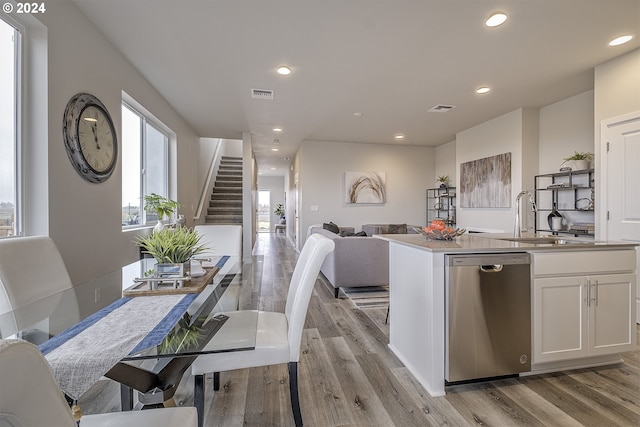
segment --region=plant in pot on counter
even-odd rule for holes
[[[136,245],[142,247],[142,252],[150,255],[156,260],[158,264],[185,264],[194,256],[208,249],[200,241],[201,237],[195,230],[184,227],[173,229],[168,228],[152,232],[145,236],[140,236],[135,240]]]
[[[590,163],[594,157],[593,153],[587,152],[581,152],[575,151],[574,154],[563,159],[562,165],[565,165],[573,170],[584,170],[589,168]]]
[[[435,183],[440,185],[439,186],[440,188],[444,188],[448,187],[449,179],[448,175],[441,175],[436,179]]]
[[[155,193],[152,193],[144,196],[144,210],[148,213],[156,213],[158,222],[156,225],[155,230],[160,230],[164,227],[162,222],[165,217],[169,218],[182,205],[178,202],[159,195]]]

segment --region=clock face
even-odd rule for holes
[[[78,133],[80,148],[82,154],[90,167],[97,172],[103,173],[110,168],[114,160],[114,137],[104,112],[98,107],[91,105],[84,109],[80,116],[78,124]]]
[[[99,183],[109,178],[115,167],[117,156],[117,136],[110,116],[104,105],[94,96],[86,93],[80,93],[71,98],[65,110],[63,129],[64,142],[68,157],[76,170],[84,179],[94,183]]]

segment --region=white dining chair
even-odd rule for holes
[[[202,427],[204,416],[204,374],[214,373],[214,390],[218,388],[219,382],[217,376],[219,372],[246,368],[288,363],[291,404],[296,427],[303,425],[299,402],[297,366],[299,359],[303,328],[312,291],[324,259],[334,248],[333,241],[319,234],[312,234],[307,240],[301,252],[293,272],[290,284],[284,313],[259,311],[238,311],[225,313],[229,318],[219,332],[223,334],[236,328],[244,322],[251,323],[251,319],[257,315],[257,333],[254,350],[245,351],[207,354],[199,356],[192,365],[192,373],[195,377],[194,394],[195,405],[198,411],[198,425]]]
[[[242,225],[226,224],[203,224],[193,227],[197,234],[201,236],[200,243],[206,247],[205,251],[197,255],[200,257],[204,256],[225,255],[242,257]]]
[[[76,425],[71,409],[62,392],[58,387],[48,364],[37,347],[23,340],[16,339],[12,340],[0,340],[0,376],[2,383],[0,390],[0,426],[16,427],[20,426],[75,427]],[[114,427],[131,426],[142,427],[197,426],[197,413],[195,407],[179,407],[177,408],[163,408],[140,411],[118,412],[81,416],[80,427]]]
[[[47,236],[0,238],[0,315],[13,312],[11,315],[2,316],[3,321],[0,325],[1,336],[6,337],[14,333],[36,326],[36,330],[42,327],[47,336],[58,332],[69,324],[79,321],[79,310],[74,298],[65,299],[67,305],[61,307],[56,295],[63,291],[72,287],[72,283],[61,255],[53,240]],[[68,320],[59,329],[55,324],[36,325],[46,319],[56,310]],[[30,310],[15,310],[30,305]]]

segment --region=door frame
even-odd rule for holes
[[[608,183],[608,177],[607,144],[609,140],[609,130],[617,126],[640,119],[640,110],[633,112],[602,120],[600,126],[600,144],[599,151],[600,159],[599,163],[600,169],[596,174],[597,189],[596,198],[596,239],[599,240],[608,240],[607,214],[608,202],[608,196],[606,190]]]

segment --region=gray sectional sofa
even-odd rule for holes
[[[321,268],[321,272],[334,289],[334,297],[338,297],[340,287],[356,287],[388,285],[389,279],[389,257],[387,241],[371,237],[355,236],[344,237],[320,227],[311,227],[311,233],[319,233],[333,240],[335,244],[335,250],[327,256]]]

